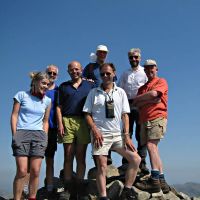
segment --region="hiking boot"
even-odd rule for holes
[[[130,188],[124,188],[121,194],[119,199],[122,200],[138,200],[138,195],[134,190],[133,188],[128,189]]]
[[[141,182],[137,182],[135,185],[135,187],[136,187],[141,190],[144,191],[146,191],[150,193],[155,193],[160,192],[161,188],[159,179],[154,179],[151,177],[147,180],[145,180]]]
[[[170,191],[170,187],[165,180],[166,179],[159,179],[160,181],[160,185],[162,190],[164,194],[168,193]]]

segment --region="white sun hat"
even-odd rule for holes
[[[96,51],[103,51],[108,52],[108,50],[107,46],[103,45],[98,45]]]

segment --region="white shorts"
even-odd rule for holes
[[[122,137],[121,133],[102,133],[103,135],[104,140],[103,141],[103,145],[101,147],[97,148],[93,145],[93,138],[91,133],[91,137],[92,151],[92,155],[108,155],[108,151],[110,150],[114,150],[116,148],[123,148],[124,146],[123,138]]]

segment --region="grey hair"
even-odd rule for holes
[[[128,51],[128,55],[132,53],[138,53],[138,54],[141,58],[141,50],[138,48],[133,48]]]
[[[54,64],[49,64],[48,66],[47,64],[46,71],[47,72],[49,71],[47,70],[51,67],[57,68],[56,69],[58,74],[58,66],[57,66]]]
[[[48,79],[49,81],[49,75],[45,72],[30,72],[29,75],[32,80],[31,83],[30,88],[31,86],[31,92],[35,92],[38,82],[44,80],[44,79]]]

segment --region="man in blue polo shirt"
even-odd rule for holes
[[[59,86],[58,95],[57,118],[58,116],[58,126],[59,142],[63,143],[64,151],[64,177],[65,191],[62,195],[66,196],[66,193],[70,194],[70,199],[76,198],[77,194],[75,192],[77,189],[78,196],[82,196],[83,191],[81,190],[85,173],[86,164],[85,162],[86,152],[87,146],[90,140],[89,130],[84,118],[82,110],[87,96],[90,90],[94,87],[94,83],[82,79],[82,67],[80,63],[76,61],[72,61],[68,66],[68,72],[72,80],[63,83]],[[76,181],[72,182],[73,163],[74,155],[76,158],[77,168],[76,175]]]

